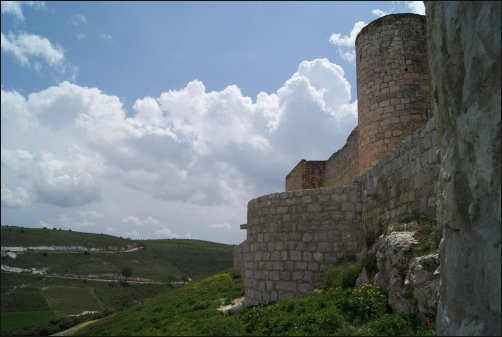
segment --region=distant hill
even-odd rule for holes
[[[89,233],[68,230],[41,228],[29,228],[13,226],[1,226],[1,247],[16,246],[48,246],[52,245],[67,246],[79,246],[99,248],[105,248],[111,246],[125,246],[133,244],[137,244],[137,241],[122,238],[110,235]]]
[[[106,235],[63,230],[42,229],[1,226],[1,244],[4,251],[6,247],[73,246],[104,249],[99,251],[90,250],[66,252],[49,250],[31,251],[7,255],[2,253],[1,292],[1,317],[2,335],[30,335],[45,334],[50,327],[51,334],[58,331],[49,321],[88,311],[97,311],[101,314],[119,311],[188,282],[231,268],[233,246],[201,240],[170,239],[160,240],[132,240]],[[123,248],[132,246],[138,249],[121,250],[110,250],[110,247]],[[130,274],[122,273],[125,267],[129,268]],[[40,328],[26,328],[31,325]],[[33,274],[34,270],[43,274]]]

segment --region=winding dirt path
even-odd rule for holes
[[[107,316],[94,320],[87,321],[76,325],[66,330],[61,331],[49,336],[73,336],[74,333],[83,328],[89,325],[108,319],[112,318],[115,314],[114,314]]]

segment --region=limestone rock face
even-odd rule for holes
[[[431,254],[414,258],[409,266],[404,283],[404,285],[412,295],[412,300],[413,312],[415,312],[420,320],[427,318],[434,318],[436,314],[439,297],[439,254],[436,253]]]
[[[443,228],[443,240],[440,247],[441,270],[440,283],[440,297],[436,322],[439,335],[501,335],[501,138],[500,134],[501,104],[501,2],[427,2],[426,6],[428,51],[433,89],[433,107],[440,144],[440,174],[437,199],[437,221]]]
[[[404,285],[406,274],[410,263],[413,257],[413,247],[419,243],[414,236],[414,232],[393,232],[386,236],[379,239],[376,257],[378,271],[374,278],[374,283],[383,291],[388,295],[388,302],[394,311],[413,311],[413,306],[412,295],[409,288]]]
[[[377,265],[378,271],[373,280],[376,285],[388,295],[388,303],[395,312],[405,311],[415,313],[420,320],[435,317],[439,298],[439,253],[435,253],[418,257],[413,257],[414,248],[419,242],[415,236],[415,232],[393,232],[386,237],[382,236],[377,243]],[[362,279],[366,276],[364,270],[357,280]]]

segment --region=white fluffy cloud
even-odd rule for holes
[[[70,23],[75,26],[84,25],[87,23],[87,20],[85,16],[81,14],[76,14],[70,18]]]
[[[214,228],[229,229],[237,217],[237,209],[245,219],[245,206],[250,198],[284,189],[284,178],[300,159],[326,159],[343,144],[357,122],[356,101],[351,100],[349,84],[341,67],[324,59],[302,62],[295,73],[274,93],[260,93],[254,101],[245,95],[233,84],[219,91],[207,91],[203,83],[195,79],[179,90],[169,90],[156,97],[138,98],[132,107],[134,114],[128,117],[119,98],[104,93],[98,89],[85,87],[67,82],[24,96],[15,91],[2,91],[2,177],[18,183],[32,201],[76,210],[75,220],[62,222],[68,225],[91,226],[97,223],[132,237],[179,237],[178,233],[186,232],[198,234],[202,227],[214,232]],[[187,209],[184,223],[174,228],[168,219],[171,213],[181,213],[183,208]],[[127,215],[122,202],[126,196],[135,200],[133,214]],[[100,217],[85,213],[86,204]],[[14,132],[4,121],[11,125],[23,125]],[[50,224],[50,218],[40,219]]]
[[[8,188],[7,186],[2,183],[1,188],[1,206],[9,208],[21,208],[26,206],[29,202],[29,196],[26,190],[21,187],[17,187],[13,189]]]
[[[6,14],[13,15],[17,20],[22,21],[25,19],[22,10],[22,6],[26,5],[35,8],[40,8],[45,7],[45,1],[1,1],[1,14]]]
[[[374,15],[380,17],[390,14],[389,12],[384,11],[380,9],[374,9],[370,12]]]
[[[423,1],[405,1],[406,4],[411,11],[411,12],[416,14],[425,15],[425,6]]]
[[[12,54],[22,65],[31,65],[30,59],[34,58],[43,60],[51,66],[64,62],[64,51],[61,46],[52,44],[48,39],[34,34],[21,33],[17,35],[10,33],[6,36],[1,32],[1,47],[2,51]]]
[[[231,226],[227,223],[221,223],[217,224],[213,224],[209,226],[210,228],[221,229],[231,229]]]
[[[340,33],[334,33],[329,37],[329,42],[338,48],[337,49],[341,57],[345,59],[350,62],[354,62],[355,58],[355,42],[357,35],[366,24],[362,21],[357,21],[354,25],[349,35],[343,35]]]

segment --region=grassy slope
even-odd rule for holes
[[[40,228],[28,228],[8,226],[1,226],[1,246],[45,246],[49,245],[68,246],[79,246],[100,248],[104,248],[109,246],[122,247],[136,243],[134,241],[109,235],[88,233],[63,230],[55,230]]]
[[[44,325],[48,323],[53,319],[57,318],[56,314],[50,310],[46,310],[42,311],[31,311],[9,312],[1,312],[1,323],[2,331],[8,331],[14,328],[20,327],[28,325]]]
[[[129,253],[44,253],[31,253],[19,254],[15,260],[4,256],[1,263],[15,267],[32,268],[49,268],[48,273],[82,275],[119,274],[122,267],[127,264],[133,269],[133,277],[141,277],[165,282],[182,280],[188,278],[197,279],[231,267],[232,263],[232,246],[198,240],[176,240],[152,240],[142,241],[146,249]],[[63,287],[77,290],[67,294],[72,300],[84,303],[83,297],[92,292],[105,309],[113,311],[121,310],[172,288],[168,285],[150,285],[107,283],[90,281],[57,279],[34,275],[7,273],[1,272],[1,301],[2,319],[12,317],[3,315],[8,312],[29,311],[57,311],[60,315],[65,313],[64,305],[48,305],[47,298],[40,289],[48,287]],[[133,241],[104,235],[75,232],[24,228],[2,227],[2,246],[21,246],[53,244],[58,245],[83,245],[84,240],[89,247],[124,246]],[[78,310],[96,310],[97,306],[95,302],[87,306],[79,307]],[[2,326],[2,335],[5,334],[3,319]],[[32,324],[38,323],[34,315]],[[23,321],[25,325],[30,322]]]
[[[311,292],[289,300],[281,301],[271,305],[254,307],[233,313],[221,313],[216,310],[224,298],[225,302],[243,295],[243,281],[239,278],[234,278],[228,273],[219,273],[200,281],[177,289],[119,313],[113,317],[78,331],[76,335],[211,335],[221,336],[228,335],[396,335],[435,335],[434,326],[426,327],[414,325],[408,315],[388,314],[385,296],[375,288],[367,286],[355,289],[331,288],[320,294]]]

